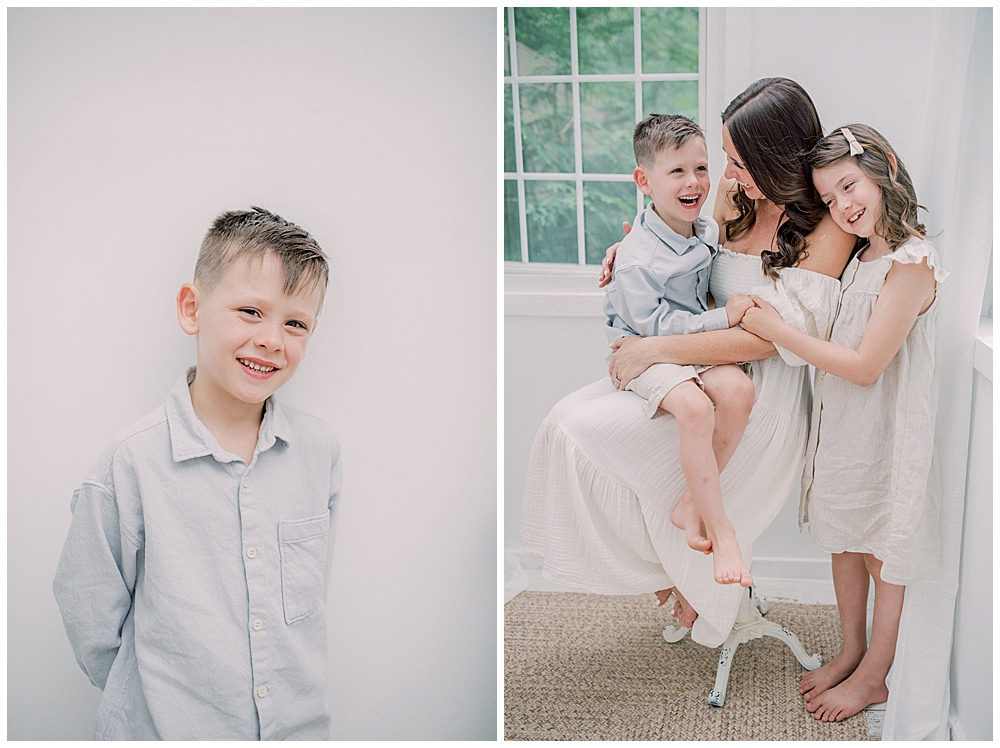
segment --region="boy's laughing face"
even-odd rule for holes
[[[179,314],[184,331],[197,336],[198,369],[193,388],[197,388],[200,401],[212,403],[212,410],[225,409],[235,413],[249,406],[258,406],[291,378],[305,354],[308,341],[316,325],[323,292],[319,285],[306,283],[290,296],[283,291],[284,273],[280,260],[268,253],[260,260],[238,257],[227,267],[217,285],[208,292],[186,283],[178,298]],[[185,288],[196,300],[185,308]]]
[[[704,140],[700,137],[691,137],[679,148],[664,147],[658,151],[651,165],[636,167],[634,178],[641,192],[652,197],[654,210],[667,225],[677,233],[687,237],[692,235],[691,223],[698,217],[711,187],[709,178],[707,153]]]

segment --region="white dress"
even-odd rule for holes
[[[616,391],[606,377],[565,397],[554,407],[537,432],[529,463],[521,535],[521,549],[543,556],[543,577],[552,582],[600,594],[641,594],[676,585],[699,614],[691,634],[695,641],[712,647],[721,645],[730,632],[744,588],[714,582],[712,558],[687,547],[684,532],[670,523],[670,513],[686,486],[679,462],[677,427],[672,415],[664,413],[650,420],[635,393]],[[809,426],[810,392],[807,366],[786,352],[750,365],[757,398],[744,437],[721,477],[723,501],[747,564],[751,563],[751,543],[770,524],[801,478]],[[836,312],[841,284],[834,278],[795,268],[784,269],[777,285],[765,279],[759,257],[720,250],[713,264],[711,287],[717,306],[723,306],[733,292],[755,292],[773,302],[786,320],[808,333],[827,338]]]
[[[937,381],[935,374],[935,336],[937,301],[916,322],[896,355],[876,382],[865,388],[824,372],[816,372],[814,411],[800,507],[800,525],[808,522],[810,534],[817,547],[832,554],[846,551],[870,553],[883,562],[881,577],[891,584],[906,584],[936,566],[939,549],[938,521],[940,501],[940,485],[934,445]],[[865,263],[854,258],[843,273],[841,307],[833,327],[831,341],[857,350],[893,262],[918,264],[926,257],[938,284],[948,278],[932,245],[925,240],[911,239],[889,255]]]

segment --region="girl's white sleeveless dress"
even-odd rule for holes
[[[713,558],[688,548],[683,532],[670,523],[670,513],[686,486],[679,462],[677,425],[672,415],[663,413],[650,420],[635,393],[616,391],[606,377],[565,397],[554,407],[537,432],[529,462],[521,532],[521,549],[543,556],[543,577],[552,582],[600,594],[640,594],[676,585],[699,613],[691,634],[695,641],[712,647],[721,645],[731,631],[743,589],[738,585],[720,585],[713,580]],[[756,392],[755,405],[741,443],[721,477],[723,500],[747,564],[751,562],[753,541],[769,525],[800,481],[808,436],[811,399],[807,368],[801,360],[782,350],[781,355],[750,364]],[[784,269],[777,284],[769,282],[762,272],[760,258],[720,249],[712,267],[711,290],[718,306],[724,305],[733,292],[753,292],[773,302],[786,320],[810,334],[827,339],[839,304],[840,284],[836,279],[797,268]]]
[[[940,487],[934,440],[937,387],[935,371],[935,336],[937,301],[918,318],[897,354],[875,383],[865,388],[817,370],[814,384],[815,400],[800,506],[800,526],[808,522],[811,538],[820,549],[833,553],[848,551],[870,553],[883,562],[881,577],[891,584],[906,584],[936,566],[939,549],[938,527]],[[889,255],[865,263],[854,258],[843,273],[841,306],[832,330],[831,342],[857,349],[893,262],[918,264],[926,258],[938,284],[948,278],[932,245],[925,240],[911,239]]]

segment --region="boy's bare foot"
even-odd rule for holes
[[[691,628],[698,614],[676,588],[672,587],[664,590],[659,590],[654,593],[658,600],[660,606],[665,605],[672,592],[676,597],[676,601],[674,606],[673,615],[684,628]]]
[[[685,492],[684,496],[675,506],[671,513],[671,522],[677,527],[685,531],[687,544],[694,550],[707,554],[712,553],[712,542],[708,539],[706,529],[701,516],[698,512],[689,493]]]
[[[854,672],[864,655],[864,651],[849,653],[843,650],[829,662],[817,669],[806,673],[800,681],[799,690],[806,702],[811,702],[820,694],[838,685]]]
[[[805,706],[807,711],[811,712],[816,719],[827,722],[840,721],[855,715],[869,705],[887,700],[888,692],[884,678],[875,677],[867,678],[859,669],[837,686],[823,692]]]
[[[720,536],[713,541],[713,549],[714,575],[715,581],[721,584],[739,584],[744,587],[749,587],[752,583],[752,578],[748,568],[744,564],[735,535],[736,534],[725,536]]]

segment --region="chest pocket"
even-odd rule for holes
[[[291,624],[312,614],[321,606],[330,517],[328,513],[320,516],[298,520],[280,521],[278,527],[282,599],[285,622]]]

